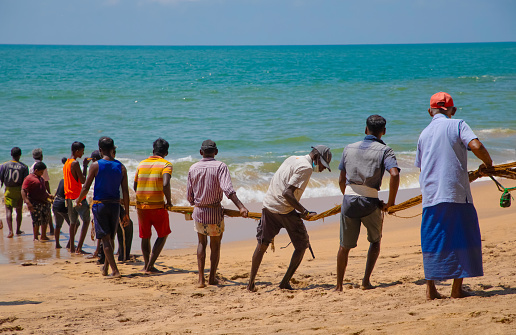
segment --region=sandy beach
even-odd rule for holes
[[[485,273],[483,277],[465,279],[465,288],[475,296],[466,298],[426,301],[424,277],[419,235],[420,217],[404,218],[385,216],[382,250],[372,277],[373,290],[364,291],[358,288],[364,271],[368,243],[363,230],[356,249],[351,252],[345,278],[345,291],[334,292],[339,230],[338,216],[329,217],[324,222],[307,223],[315,260],[308,251],[292,282],[295,291],[280,290],[278,285],[287,267],[293,250],[292,246],[282,249],[290,239],[283,233],[276,238],[276,252],[267,251],[257,277],[258,292],[250,293],[245,289],[256,242],[254,238],[256,221],[247,219],[228,219],[218,272],[223,284],[200,289],[195,287],[197,276],[195,235],[192,229],[178,229],[182,225],[190,225],[178,214],[171,214],[172,232],[169,243],[184,243],[185,248],[164,250],[156,265],[165,273],[151,276],[141,275],[142,259],[137,236],[133,248],[137,260],[119,265],[123,278],[108,280],[103,278],[95,261],[81,256],[70,256],[64,248],[56,252],[52,242],[34,243],[30,234],[7,240],[7,227],[1,231],[0,252],[4,264],[0,266],[0,334],[88,334],[92,333],[159,334],[461,334],[516,334],[516,204],[509,208],[499,208],[500,193],[492,182],[476,182],[472,187],[482,234]],[[309,209],[326,210],[340,202],[340,197],[303,200]],[[446,297],[451,292],[451,281],[437,282],[438,290]],[[397,198],[398,203],[418,194],[416,190],[402,190]],[[421,205],[397,214],[407,217],[421,213]],[[30,218],[24,216],[23,231],[30,232]],[[236,241],[236,235],[249,237],[244,241]],[[259,211],[259,203],[249,209]],[[230,230],[243,229],[235,235]],[[514,181],[506,181],[509,188]]]

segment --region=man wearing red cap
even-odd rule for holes
[[[421,229],[421,244],[423,256],[425,276],[427,283],[426,298],[430,300],[442,298],[435,287],[435,280],[454,279],[451,294],[451,298],[461,298],[470,295],[462,289],[463,278],[483,275],[481,243],[479,224],[470,189],[467,165],[467,151],[471,150],[483,163],[480,167],[481,171],[492,166],[492,160],[488,152],[468,125],[461,119],[451,119],[457,110],[450,95],[444,92],[439,92],[431,96],[429,113],[433,120],[423,131],[418,140],[415,164],[421,171],[419,179],[423,198],[422,202],[423,210]]]

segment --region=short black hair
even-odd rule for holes
[[[22,152],[20,148],[18,147],[13,147],[11,150],[11,156],[14,157],[20,157],[22,154]]]
[[[77,151],[85,148],[85,145],[81,142],[76,141],[72,143],[71,148],[72,153],[76,152]]]
[[[104,150],[102,151],[115,149],[114,141],[112,138],[105,136],[104,136],[99,139],[98,144],[99,149]]]
[[[167,155],[168,153],[169,148],[169,144],[166,140],[162,138],[159,138],[153,142],[153,152],[154,154],[163,155]]]
[[[64,164],[67,162],[68,158],[66,157],[62,157],[61,161],[63,165]]]
[[[44,165],[46,164],[42,162],[38,162],[34,164],[34,171],[39,171],[47,169],[46,165]]]
[[[366,123],[368,130],[374,134],[378,134],[384,130],[386,125],[386,119],[379,115],[370,115],[367,119]]]

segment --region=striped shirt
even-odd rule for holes
[[[142,209],[151,209],[164,208],[163,177],[164,174],[172,174],[172,165],[170,162],[159,156],[150,156],[150,157],[140,162],[137,169],[134,180],[137,184],[136,194],[137,208]]]
[[[216,206],[222,201],[223,193],[229,198],[232,194],[236,193],[232,185],[229,169],[225,163],[217,161],[213,158],[203,158],[202,160],[192,165],[189,170],[187,182],[187,199],[191,205],[195,206],[193,213],[193,219],[197,222],[205,224],[219,224],[223,219],[223,210],[221,206]],[[214,206],[212,207],[203,207],[205,206]]]

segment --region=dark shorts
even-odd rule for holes
[[[60,198],[56,197],[53,202],[52,209],[54,216],[56,212],[58,212],[66,214],[68,217],[68,210],[65,203],[65,199]]]
[[[93,204],[92,209],[94,219],[94,223],[96,235],[96,239],[101,239],[106,236],[111,236],[109,237],[114,238],[119,223],[119,219],[120,203],[101,203],[99,204]]]
[[[380,241],[382,237],[383,222],[382,211],[377,206],[376,209],[370,214],[363,217],[353,218],[346,216],[341,213],[340,218],[340,245],[345,248],[351,249],[356,247],[360,232],[361,226],[363,224],[367,230],[367,238],[370,243],[375,243]]]
[[[51,218],[51,212],[50,207],[51,209],[50,203],[33,203],[33,211],[31,212],[32,222],[33,226],[39,226],[43,224],[47,224]]]
[[[295,249],[305,249],[309,247],[309,237],[305,226],[299,214],[294,210],[286,214],[277,214],[271,212],[264,207],[262,210],[262,216],[257,228],[257,239],[260,244],[268,245],[279,232],[281,228],[285,228]]]
[[[57,226],[61,227],[64,221],[66,221],[69,226],[70,224],[69,218],[67,213],[64,213],[59,211],[53,210],[56,226]]]
[[[71,224],[80,225],[79,217],[81,217],[83,224],[89,225],[91,220],[90,215],[90,210],[88,202],[84,199],[81,203],[81,206],[75,206],[75,200],[69,199],[65,199],[69,219]]]

